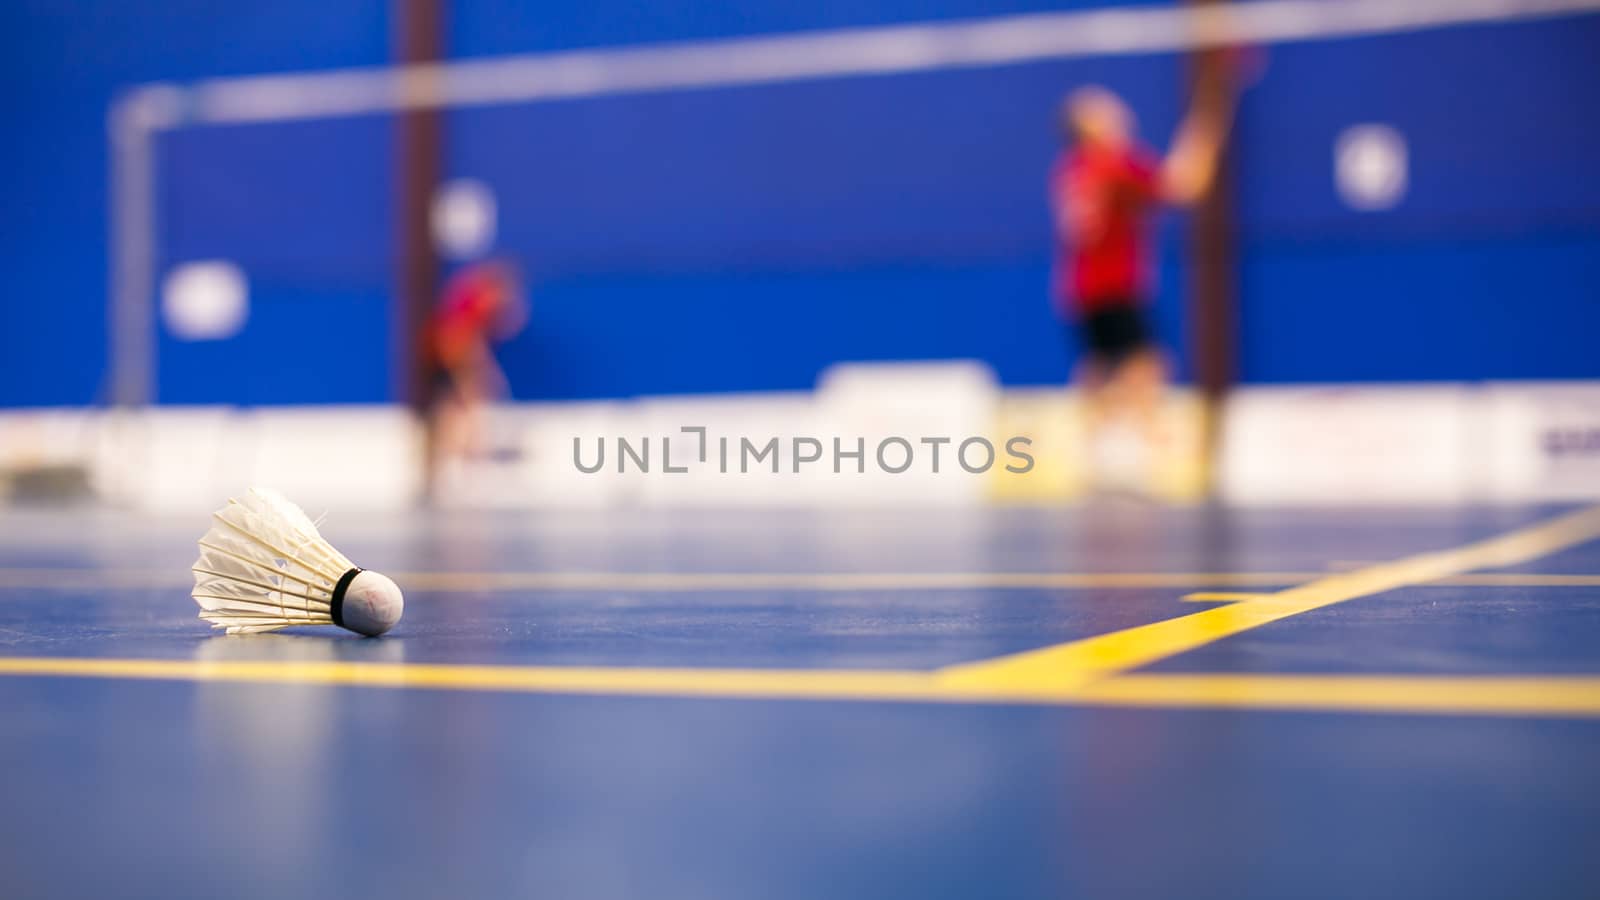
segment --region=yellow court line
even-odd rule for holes
[[[1073,702],[1098,705],[1194,708],[1209,708],[1575,717],[1600,717],[1600,676],[1468,676],[1192,674],[1171,675],[1127,674],[1086,685],[1073,692]]]
[[[1517,573],[1471,573],[1433,581],[1429,584],[1483,587],[1600,587],[1600,575]]]
[[[979,662],[951,667],[942,671],[958,681],[1019,688],[1042,683],[1065,687],[1088,684],[1298,614],[1401,587],[1416,585],[1477,569],[1515,565],[1600,537],[1600,507],[1593,507],[1451,550],[1425,553],[1349,572],[1334,574],[1251,601],[1235,603],[1100,636]]]
[[[924,671],[835,670],[497,666],[407,663],[361,663],[330,661],[246,661],[17,657],[0,659],[0,675],[71,676],[136,679],[306,684],[345,686],[565,693],[841,699],[941,699],[941,693],[932,673]]]
[[[1258,593],[1226,592],[1211,592],[1193,592],[1183,596],[1179,599],[1186,602],[1214,602],[1227,603],[1253,601],[1270,598],[1272,594]]]
[[[0,658],[0,675],[169,680],[211,683],[298,684],[345,687],[678,697],[1056,705],[1098,705],[1171,708],[1329,711],[1573,717],[1600,717],[1600,676],[1457,677],[1386,675],[1123,675],[1088,684],[1052,682],[994,685],[951,679],[939,671],[554,667],[358,663],[327,661],[238,661],[61,658]]]
[[[391,575],[407,589],[438,592],[500,592],[545,590],[667,592],[690,591],[843,591],[1045,589],[1166,589],[1275,587],[1300,584],[1327,576],[1326,572],[1276,572],[928,573],[629,573],[600,572],[396,572]],[[193,581],[185,570],[0,568],[0,590],[111,590],[135,588],[187,588]],[[1600,574],[1474,573],[1452,575],[1425,582],[1437,585],[1479,587],[1600,587]]]

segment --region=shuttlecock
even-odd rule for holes
[[[370,637],[385,633],[401,619],[404,598],[396,584],[386,576],[356,567],[321,536],[315,524],[299,507],[275,491],[252,487],[242,499],[233,499],[214,514],[212,526],[199,541],[200,555],[192,568],[196,582],[191,594],[202,609],[198,616],[230,634],[264,633],[291,626],[333,624]]]

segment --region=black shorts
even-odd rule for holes
[[[1119,364],[1130,356],[1152,344],[1152,335],[1140,303],[1120,303],[1098,309],[1084,316],[1078,324],[1078,331],[1085,350],[1091,355],[1113,365]]]

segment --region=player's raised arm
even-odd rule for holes
[[[1234,114],[1236,89],[1229,78],[1202,79],[1198,85],[1188,113],[1176,132],[1171,148],[1162,164],[1161,190],[1164,200],[1177,205],[1189,205],[1195,202],[1206,192],[1215,176]]]

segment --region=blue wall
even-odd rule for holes
[[[826,364],[843,359],[981,357],[1010,384],[1064,380],[1071,360],[1047,297],[1050,242],[1043,178],[1055,149],[1050,113],[1064,87],[1091,79],[1128,95],[1150,137],[1164,143],[1179,113],[1180,60],[1152,57],[572,102],[451,113],[447,169],[490,182],[501,200],[501,249],[523,260],[534,282],[534,323],[503,355],[519,395],[566,398],[662,392],[807,388]],[[1243,375],[1249,381],[1600,377],[1600,359],[1584,341],[1600,318],[1600,182],[1590,177],[1600,108],[1600,16],[1590,18],[1274,48],[1265,80],[1247,95],[1240,119]],[[388,52],[386,2],[238,4],[83,1],[11,4],[0,12],[8,83],[26,86],[0,97],[8,132],[0,168],[10,211],[0,234],[0,405],[86,403],[99,397],[104,362],[104,110],[117,86],[140,81],[380,63]],[[392,232],[392,121],[370,119],[187,131],[162,138],[161,265],[220,256],[240,262],[252,279],[253,319],[239,338],[204,344],[161,338],[160,396],[170,403],[388,400]],[[456,0],[447,40],[459,56],[994,14],[1055,6],[1042,2],[873,0],[826,9],[805,3],[627,5],[607,2]],[[1391,124],[1410,141],[1411,190],[1395,210],[1363,214],[1344,207],[1333,190],[1331,152],[1337,133],[1361,121]],[[1161,329],[1182,346],[1182,219],[1162,222]]]
[[[106,333],[106,109],[118,87],[144,81],[383,63],[389,54],[387,0],[278,0],[272,4],[220,3],[206,0],[14,0],[0,5],[0,64],[7,89],[0,93],[0,187],[6,210],[0,225],[0,405],[85,404],[103,398]]]
[[[1600,327],[1600,180],[1591,174],[1600,140],[1600,16],[1573,20],[1452,30],[1393,37],[1274,48],[1267,77],[1249,94],[1238,134],[1242,232],[1242,376],[1251,381],[1398,380],[1497,378],[1592,378],[1600,376],[1600,358],[1587,338]],[[1335,195],[1330,154],[1339,130],[1362,121],[1390,124],[1407,138],[1411,163],[1409,190],[1399,206],[1380,212],[1352,212]]]

